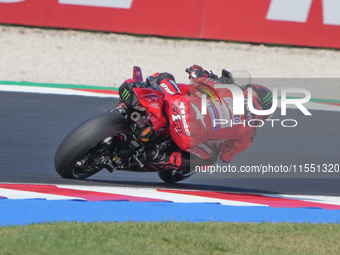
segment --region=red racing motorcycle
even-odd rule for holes
[[[77,179],[85,179],[95,174],[103,169],[107,169],[110,173],[116,170],[124,171],[147,172],[157,172],[160,178],[167,183],[173,183],[178,182],[187,178],[194,172],[188,168],[162,165],[155,162],[150,162],[147,156],[153,153],[159,155],[169,152],[179,151],[180,149],[173,140],[170,135],[168,125],[162,126],[166,123],[157,123],[163,127],[155,132],[153,126],[164,117],[162,110],[164,96],[162,92],[154,89],[147,89],[135,94],[138,98],[133,99],[138,103],[136,107],[127,107],[123,102],[106,113],[94,117],[81,124],[72,131],[60,144],[55,154],[54,163],[57,173],[64,178]],[[142,83],[143,79],[141,69],[135,66],[133,69],[133,79],[128,80],[128,82]],[[131,95],[124,92],[121,95],[121,100]],[[190,153],[182,151],[182,155],[186,156],[190,161]],[[232,82],[238,86],[233,77]]]
[[[156,163],[148,162],[146,158],[146,154],[155,152],[160,153],[168,151],[178,151],[179,147],[175,144],[170,135],[167,128],[164,128],[155,133],[151,124],[150,118],[159,118],[162,114],[162,108],[163,98],[160,91],[150,89],[147,93],[137,95],[140,102],[140,108],[128,108],[122,103],[105,113],[94,117],[81,124],[72,131],[60,144],[55,154],[54,163],[57,173],[64,178],[75,179],[85,179],[95,174],[103,169],[113,172],[114,170],[144,172],[157,172],[160,178],[165,182],[170,183],[174,183],[190,177],[190,170],[176,167],[163,166]],[[133,79],[129,82],[144,82],[140,68],[135,66],[133,70]],[[127,96],[123,93],[122,97]]]

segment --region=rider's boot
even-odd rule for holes
[[[196,168],[199,166],[205,166],[214,164],[216,160],[215,156],[208,159],[201,159],[186,152],[182,151],[183,152],[169,152],[164,154],[164,156],[157,164],[165,166],[169,166],[167,167],[174,169],[173,174],[174,178],[177,178],[174,176],[178,176],[178,178],[185,179],[196,173]]]
[[[147,158],[148,158],[157,165],[162,166],[163,170],[170,169],[168,170],[173,170],[172,173],[173,178],[182,180],[190,177],[190,155],[187,153],[182,153],[178,151],[174,152],[161,152],[154,150],[153,150],[151,154],[149,154]]]
[[[182,164],[182,157],[181,152],[162,152],[156,149],[153,150],[147,154],[147,159],[154,163],[159,165],[172,167],[177,168],[181,166]]]
[[[183,151],[169,152],[161,152],[156,149],[153,150],[147,154],[147,159],[152,162],[160,165],[167,166],[175,168],[181,168],[181,169],[185,168],[193,170],[196,166],[209,165],[214,163],[217,159],[215,155],[211,157],[208,159],[201,159],[188,153]],[[218,156],[218,152],[217,150],[217,154]]]

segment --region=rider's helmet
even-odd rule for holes
[[[253,107],[258,110],[267,110],[271,109],[273,100],[273,95],[271,91],[267,88],[261,85],[253,84],[249,84],[245,86],[244,93],[245,100],[247,100],[248,94],[248,90],[251,86],[252,90]],[[251,119],[258,119],[264,121],[262,122],[266,122],[266,120],[271,118],[274,113],[267,115],[257,115],[249,111],[248,107],[246,105],[246,109],[245,116],[250,117],[251,115]]]

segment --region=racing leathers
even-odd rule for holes
[[[219,155],[221,161],[229,163],[232,160],[241,152],[249,147],[255,139],[256,129],[254,126],[248,126],[244,124],[245,115],[233,115],[233,96],[229,89],[221,88],[214,89],[216,84],[227,83],[230,77],[223,76],[219,78],[216,76],[208,73],[198,66],[193,66],[186,70],[189,72],[189,78],[193,80],[196,85],[177,84],[174,77],[168,73],[158,73],[148,77],[147,82],[150,86],[164,92],[163,110],[168,120],[169,132],[174,141],[184,152],[188,152],[200,159],[199,164],[206,165],[215,163]],[[189,163],[182,158],[185,153],[175,152],[168,155],[160,161],[166,164],[177,166],[182,166]],[[206,115],[202,114],[202,95],[206,94]]]

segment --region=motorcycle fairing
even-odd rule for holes
[[[133,88],[133,90],[142,105],[146,108],[147,108],[147,112],[146,115],[149,116],[149,119],[153,125],[155,132],[156,132],[161,128],[165,126],[166,126],[166,119],[163,115],[162,111],[164,99],[164,94],[161,92],[157,90],[146,88]]]

